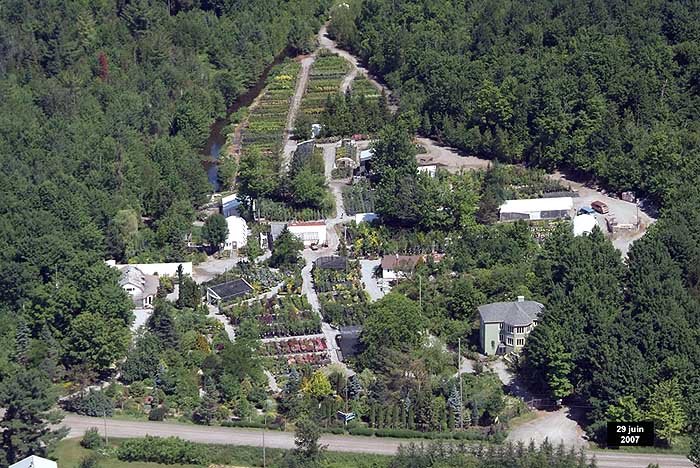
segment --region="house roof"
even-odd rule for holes
[[[121,271],[121,276],[119,281],[119,285],[123,287],[128,284],[134,284],[143,287],[145,286],[146,280],[144,273],[138,268],[134,266],[129,265]]]
[[[316,267],[320,269],[335,270],[345,270],[347,267],[347,258],[342,256],[328,256],[324,257],[320,257],[314,262]]]
[[[308,221],[304,222],[290,222],[287,227],[302,227],[311,226],[315,227],[320,226],[324,226],[325,228],[326,224],[325,221]]]
[[[382,269],[389,270],[409,271],[415,268],[420,260],[426,261],[427,257],[431,257],[436,263],[441,261],[444,255],[435,253],[428,255],[413,255],[409,256],[401,255],[387,255],[382,257],[381,264]]]
[[[573,199],[570,197],[555,197],[551,198],[526,199],[508,200],[499,208],[502,213],[525,213],[547,211],[560,211],[571,210],[573,207]]]
[[[479,306],[478,310],[482,321],[486,323],[503,322],[516,326],[530,325],[541,313],[544,307],[541,303],[534,301],[518,301],[516,302],[498,302]]]
[[[382,257],[381,264],[382,269],[387,270],[393,270],[408,271],[413,270],[419,261],[423,259],[423,255],[414,255],[410,256],[398,255],[388,255]]]
[[[248,282],[241,278],[220,284],[207,288],[222,300],[224,300],[244,295],[253,291],[253,289]]]

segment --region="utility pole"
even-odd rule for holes
[[[419,307],[422,314],[422,278],[419,274]]]
[[[263,468],[266,468],[266,447],[265,442],[266,422],[267,413],[265,410],[264,415],[264,423],[262,435],[262,446],[263,464]]]
[[[461,338],[458,338],[458,377],[459,381],[460,401],[459,399],[460,407],[459,415],[460,419],[460,429],[463,429],[463,384],[461,376]]]
[[[107,424],[106,413],[106,409],[104,409],[103,412],[104,428],[105,442],[105,446],[108,446],[108,441]]]

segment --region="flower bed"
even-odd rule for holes
[[[324,337],[316,337],[314,338],[295,338],[277,341],[271,341],[264,344],[265,349],[268,355],[274,356],[279,355],[286,355],[304,353],[322,352],[327,350],[328,346]]]
[[[256,319],[260,327],[260,338],[265,338],[317,334],[321,332],[320,319],[312,310],[305,297],[296,295],[276,296],[240,304],[223,311],[229,318],[233,325],[238,326],[244,319]]]

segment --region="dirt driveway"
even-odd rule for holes
[[[635,203],[627,202],[618,198],[609,196],[601,190],[589,187],[579,182],[573,181],[558,171],[550,175],[552,179],[557,180],[565,187],[569,187],[578,193],[580,197],[574,198],[574,206],[577,210],[584,206],[590,206],[591,202],[598,200],[607,204],[609,208],[609,216],[615,218],[619,224],[635,224],[639,221],[639,230],[626,233],[617,233],[612,240],[613,245],[625,256],[633,242],[643,236],[650,225],[656,221],[654,214],[641,208]],[[608,232],[604,215],[596,214],[596,218],[600,227],[603,232]]]
[[[588,443],[584,436],[584,432],[580,427],[575,420],[570,417],[570,408],[562,408],[557,411],[552,412],[542,411],[536,411],[537,418],[533,420],[511,429],[506,440],[516,443],[521,441],[526,444],[532,439],[538,445],[547,439],[556,446],[563,442],[567,447],[587,447]]]

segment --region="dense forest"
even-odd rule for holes
[[[5,1],[0,7],[0,279],[0,382],[16,386],[22,377],[26,388],[66,373],[79,379],[87,371],[100,373],[127,352],[132,303],[117,285],[118,273],[103,265],[103,259],[154,261],[184,260],[183,239],[190,233],[195,208],[211,192],[199,155],[214,120],[245,91],[282,50],[305,49],[320,25],[320,15],[328,5],[323,0],[203,1],[107,0],[99,2],[45,1]],[[18,365],[42,368],[44,373],[17,374]]]
[[[461,244],[449,250],[449,263],[423,272],[436,278],[422,295],[429,306],[433,332],[450,338],[469,329],[458,318],[471,318],[479,295],[482,299],[521,291],[546,303],[544,320],[528,339],[519,370],[533,388],[557,398],[568,398],[587,409],[589,432],[600,440],[605,434],[605,420],[654,419],[659,440],[671,445],[679,433],[700,428],[700,313],[697,266],[700,262],[696,179],[698,129],[697,122],[699,9],[677,2],[639,2],[631,5],[618,2],[417,2],[369,0],[334,9],[331,31],[342,44],[358,53],[400,96],[401,120],[412,123],[421,131],[468,152],[500,161],[571,170],[599,180],[614,190],[634,190],[657,201],[662,208],[660,221],[632,248],[625,262],[601,234],[575,239],[567,226],[555,229],[537,249],[529,233],[513,228],[506,238],[498,236],[506,230],[464,225],[459,233]],[[376,210],[395,226],[417,226],[428,242],[435,230],[420,224],[431,218],[417,215],[420,205],[432,199],[419,188],[427,183],[415,176],[415,162],[400,158],[409,154],[406,140],[397,135],[377,143]],[[492,218],[484,208],[494,204],[488,190],[481,189],[477,220],[486,224]],[[418,299],[416,279],[401,286],[409,297]],[[375,245],[382,246],[381,230],[374,230]],[[360,240],[366,244],[374,233],[360,233]],[[467,273],[456,283],[452,277],[461,270]]]
[[[508,162],[522,162],[548,168],[563,167],[598,178],[614,190],[634,190],[665,202],[680,194],[682,182],[694,178],[700,161],[698,116],[700,85],[700,10],[692,3],[659,0],[639,2],[607,1],[505,1],[369,0],[336,6],[330,30],[340,44],[356,52],[372,71],[382,77],[399,97],[402,110],[413,113],[423,132],[472,154]]]

